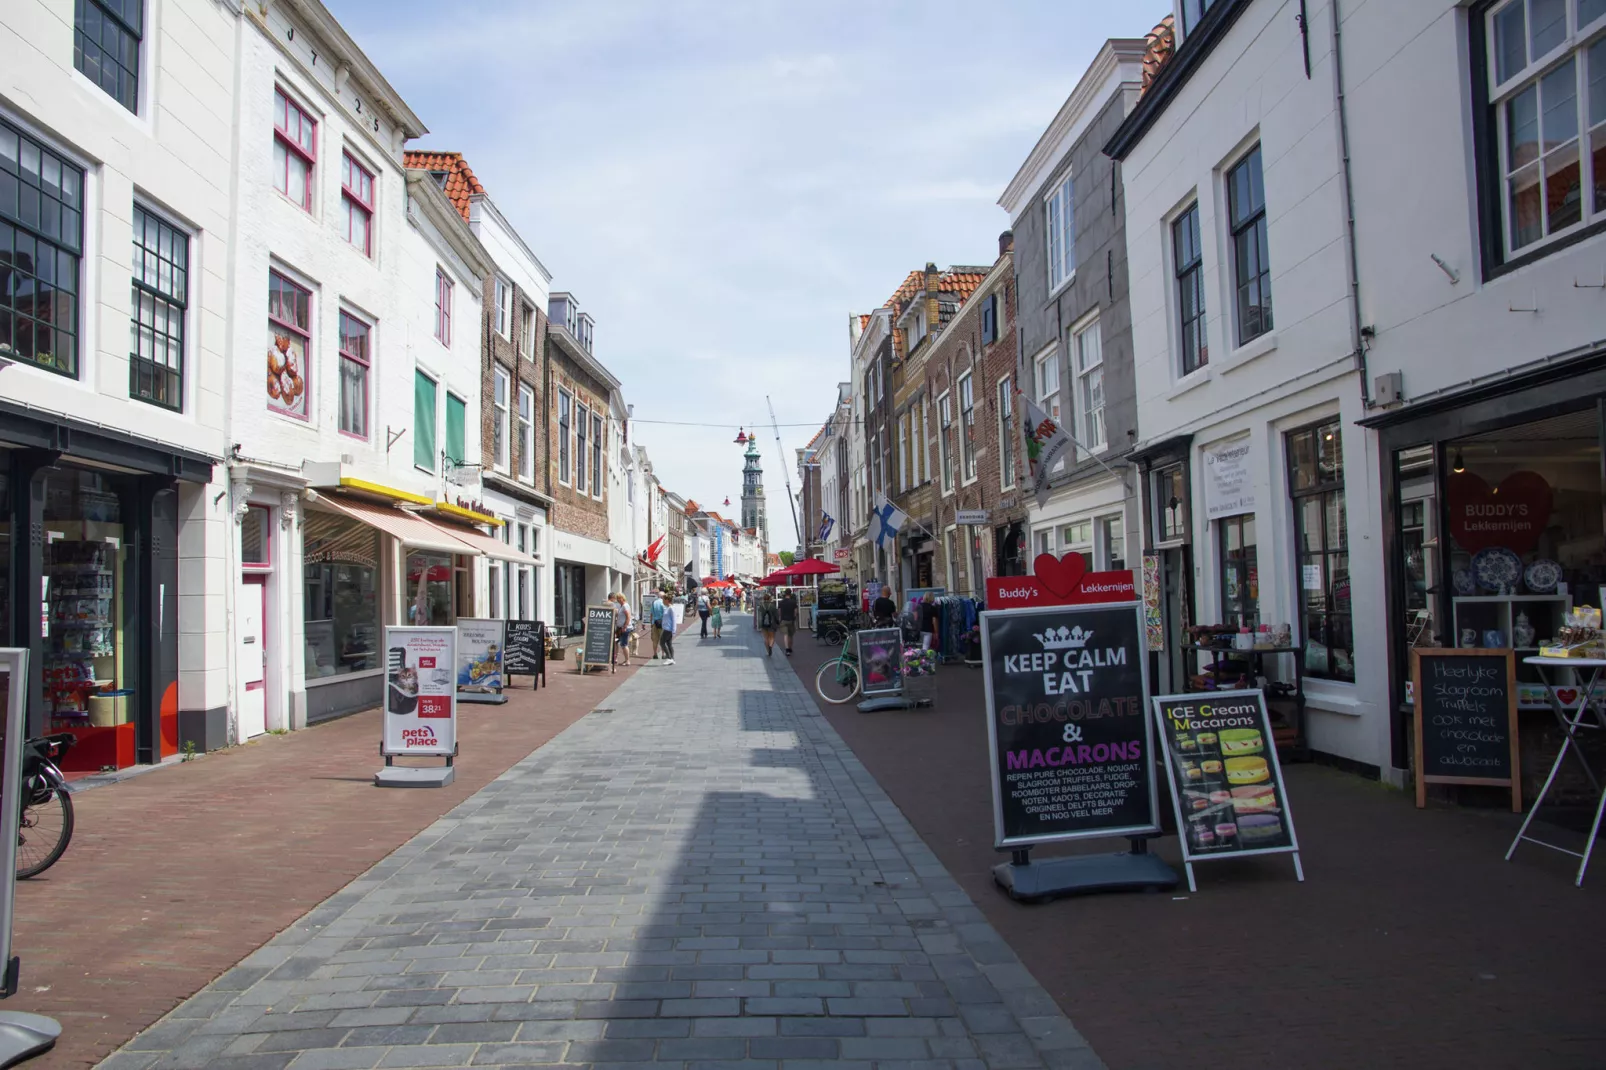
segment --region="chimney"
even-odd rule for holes
[[[926,319],[927,331],[934,335],[938,331],[940,324],[940,308],[938,296],[940,285],[940,275],[935,264],[928,262],[925,269]]]
[[[999,235],[998,242],[998,252],[1000,257],[1012,252],[1013,246],[1013,234],[1011,230],[1006,230]]]

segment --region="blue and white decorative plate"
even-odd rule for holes
[[[1553,593],[1563,577],[1563,569],[1557,562],[1547,559],[1537,559],[1528,565],[1524,572],[1524,581],[1529,591],[1542,594]]]
[[[1478,594],[1478,583],[1470,569],[1463,568],[1454,570],[1452,578],[1452,583],[1455,594],[1463,596],[1472,596]]]
[[[1522,559],[1513,551],[1503,547],[1489,547],[1475,553],[1471,562],[1472,571],[1479,585],[1485,589],[1498,592],[1515,591],[1523,575]]]

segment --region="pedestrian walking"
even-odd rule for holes
[[[897,612],[896,604],[889,595],[890,588],[882,584],[880,591],[871,608],[872,617],[876,627],[887,627],[893,625]]]
[[[710,614],[710,605],[708,597],[706,593],[698,595],[697,608],[701,623],[700,638],[707,638],[709,634],[708,625]]]
[[[666,600],[661,590],[653,600],[651,606],[651,616],[653,660],[657,660],[661,657],[663,626],[663,617]]]
[[[661,601],[663,612],[661,620],[661,647],[663,654],[663,665],[674,665],[674,639],[678,617],[678,611],[675,603],[665,596]]]
[[[793,653],[793,645],[797,621],[798,605],[794,592],[788,588],[782,595],[778,608],[780,631],[784,644],[785,654],[790,657]]]
[[[629,645],[633,629],[633,616],[623,593],[616,592],[609,598],[614,604],[614,615],[616,648],[612,656],[612,664],[622,664],[629,666],[630,654]]]
[[[776,632],[779,621],[778,613],[774,600],[773,594],[766,592],[759,605],[756,617],[757,626],[763,635],[766,648],[766,656],[772,656]]]
[[[723,620],[723,611],[719,601],[716,601],[711,612],[710,622],[713,632],[713,637],[716,639],[720,638]]]
[[[918,624],[921,637],[921,650],[929,650],[937,645],[940,616],[933,593],[927,592],[923,597],[918,612]]]

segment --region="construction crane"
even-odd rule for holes
[[[766,403],[768,407],[777,446],[778,458],[782,466],[783,480],[785,485],[788,503],[792,514],[796,531],[800,546],[807,548],[808,539],[800,524],[791,486],[785,452],[781,440],[778,423],[772,401],[766,394]]]

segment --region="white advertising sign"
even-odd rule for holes
[[[385,627],[386,668],[386,698],[381,750],[384,755],[452,756],[455,752],[456,682],[456,628],[447,627]]]
[[[458,639],[456,687],[459,691],[480,694],[501,694],[503,687],[505,632],[506,621],[498,619],[481,619],[459,618],[457,626]]]
[[[1251,441],[1247,436],[1203,448],[1204,485],[1205,516],[1210,520],[1253,512],[1256,506],[1249,460]]]
[[[988,510],[957,510],[954,521],[958,525],[984,525],[988,523],[990,514]]]

